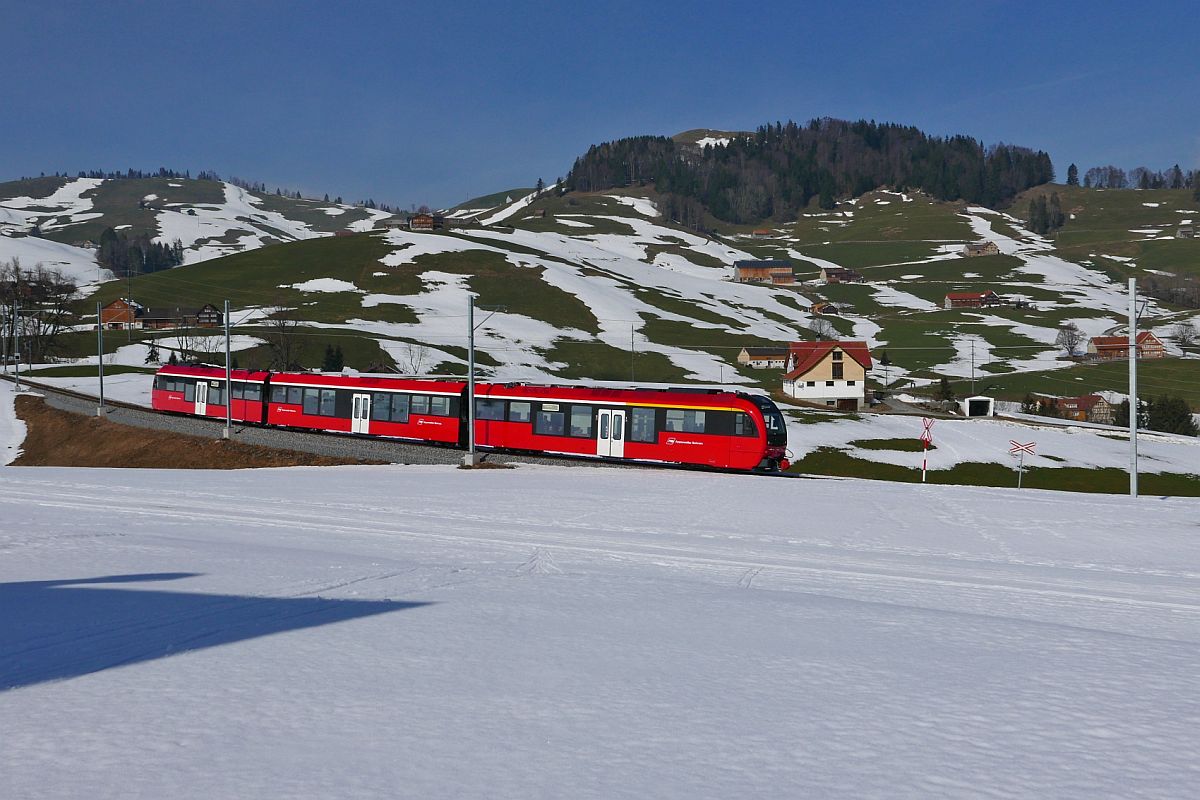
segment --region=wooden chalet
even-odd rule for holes
[[[1124,359],[1128,357],[1129,344],[1127,336],[1099,336],[1090,338],[1087,349],[1087,357],[1092,360],[1105,360]],[[1150,331],[1142,331],[1136,336],[1137,354],[1138,359],[1148,359],[1163,358],[1166,354],[1165,347],[1162,341]]]
[[[774,285],[793,285],[796,281],[794,271],[790,261],[779,259],[769,260],[744,260],[734,262],[735,274],[735,281],[741,283],[770,283]]]
[[[191,327],[214,328],[222,327],[224,323],[224,312],[211,303],[199,308],[183,307],[145,307],[133,301],[120,298],[101,308],[100,324],[109,329],[130,329],[158,330]]]

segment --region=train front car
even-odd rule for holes
[[[226,372],[223,367],[203,366],[165,365],[156,372],[152,392],[152,408],[158,411],[222,419],[226,418]],[[231,397],[230,418],[235,421],[259,424],[264,423],[263,404],[269,373],[236,369],[231,372]]]
[[[768,397],[760,395],[742,395],[754,404],[761,418],[765,432],[763,459],[758,468],[772,471],[785,470],[790,466],[787,456],[787,431],[785,419],[775,403]]]
[[[777,469],[785,465],[786,435],[778,409],[768,399],[716,390],[680,388],[604,388],[580,386],[543,386],[524,384],[484,384],[477,386],[476,439],[480,447],[644,462],[688,465],[735,470]]]

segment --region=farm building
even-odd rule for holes
[[[783,369],[787,363],[789,350],[787,345],[776,347],[743,347],[737,357],[737,364],[754,368],[772,368]]]
[[[974,257],[992,255],[998,255],[1000,252],[997,244],[991,241],[980,243],[968,243],[963,247],[962,255],[966,257]]]
[[[965,308],[977,308],[998,305],[1002,303],[1001,298],[992,290],[984,292],[971,292],[949,293],[944,297],[944,309]]]
[[[854,270],[838,267],[823,267],[820,271],[819,279],[826,283],[861,283],[865,281],[863,275]]]

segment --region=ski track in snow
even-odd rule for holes
[[[289,796],[422,797],[719,797],[738,796],[969,797],[1184,797],[1198,780],[1200,628],[1198,502],[837,481],[793,481],[679,472],[642,472],[540,468],[482,472],[420,467],[353,467],[221,472],[142,471],[135,484],[108,470],[0,468],[0,508],[20,525],[0,525],[6,596],[27,612],[0,618],[0,697],[0,768],[11,796]],[[124,574],[130,583],[95,582]]]

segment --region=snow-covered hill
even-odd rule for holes
[[[674,472],[545,468],[467,472],[448,468],[350,467],[226,472],[142,471],[136,481],[110,470],[0,468],[4,578],[0,595],[0,768],[7,796],[100,797],[614,798],[821,797],[888,798],[1185,798],[1198,785],[1200,610],[1194,585],[1200,566],[1196,500],[1152,500],[839,481],[784,480]]]
[[[18,258],[26,268],[42,264],[59,269],[83,284],[97,281],[95,246],[101,231],[111,226],[130,235],[145,234],[162,243],[182,242],[185,264],[197,262],[274,243],[331,235],[338,231],[368,231],[393,214],[369,208],[253,192],[227,182],[173,178],[104,179],[82,178],[44,178],[0,184],[0,262]]]

